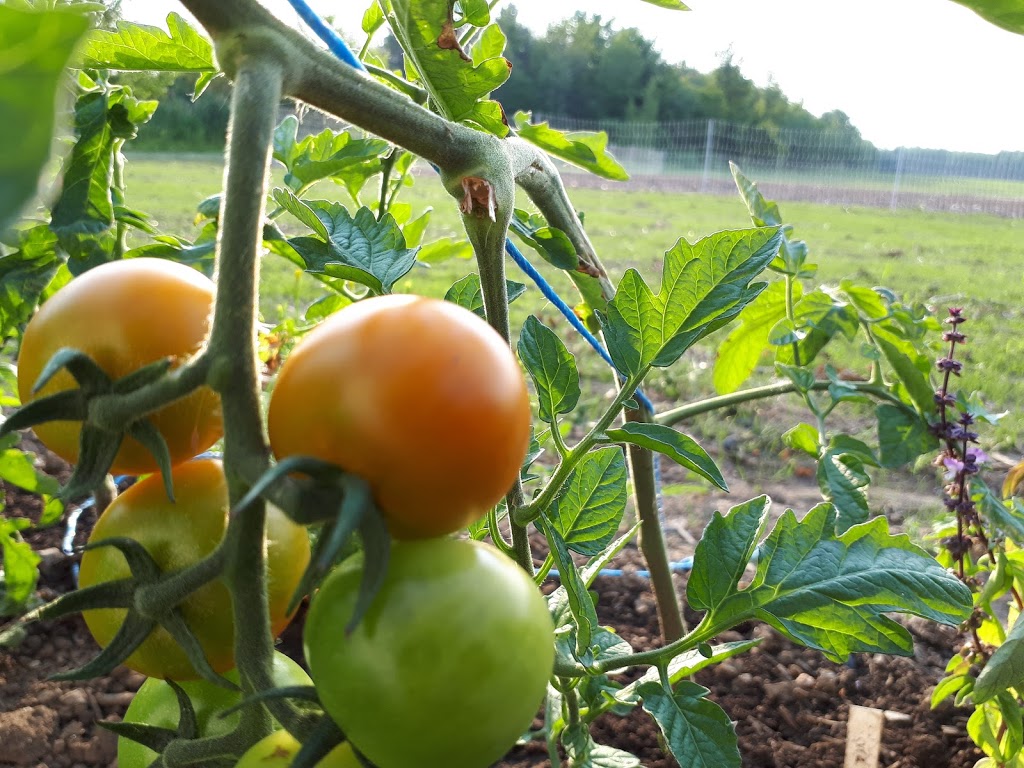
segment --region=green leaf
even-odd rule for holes
[[[621,181],[628,180],[629,176],[625,168],[614,159],[607,149],[608,138],[606,132],[577,132],[565,133],[552,128],[545,122],[537,124],[530,124],[530,114],[523,112],[517,112],[514,119],[518,136],[560,159],[584,169],[598,176],[612,180]]]
[[[275,130],[273,144],[273,157],[286,167],[285,182],[295,193],[320,180],[334,177],[353,167],[377,158],[388,150],[390,145],[387,141],[374,138],[364,139],[356,138],[349,132],[336,132],[326,129],[318,135],[297,139],[298,121],[295,116],[287,116]]]
[[[486,318],[479,275],[474,272],[460,279],[449,288],[444,298],[473,312],[482,318]],[[513,302],[525,293],[527,289],[526,285],[506,279],[506,287],[509,303]]]
[[[41,559],[21,537],[19,532],[32,524],[26,518],[9,518],[0,516],[0,548],[3,554],[3,590],[0,594],[0,616],[8,616],[20,611],[34,591],[38,576],[37,566]]]
[[[643,768],[640,760],[634,755],[610,746],[597,744],[591,735],[589,725],[578,722],[568,726],[561,734],[561,741],[571,768]]]
[[[45,494],[53,496],[59,493],[60,486],[56,479],[36,469],[30,455],[19,449],[11,448],[0,452],[0,479],[15,485],[27,491],[37,494]]]
[[[760,644],[760,639],[737,641],[711,646],[711,656],[705,656],[696,649],[686,651],[675,657],[669,662],[667,672],[670,683],[674,685],[685,678],[691,677],[698,672],[742,653]],[[660,679],[660,671],[653,666],[638,679],[615,694],[615,698],[625,703],[637,704],[637,688],[647,683],[657,683]]]
[[[113,204],[111,192],[113,168],[114,136],[108,113],[109,105],[107,93],[97,91],[81,95],[75,106],[75,131],[78,139],[63,169],[63,182],[61,194],[52,211],[51,229],[59,235],[95,234],[110,228],[114,223]]]
[[[1020,0],[954,0],[954,1],[974,11],[984,19],[1006,30],[1019,34],[1024,34],[1024,3]]]
[[[1024,687],[1024,623],[1019,615],[1006,638],[987,662],[975,682],[973,695],[976,703],[984,703],[1007,689]]]
[[[1013,498],[1004,500],[1000,498],[989,488],[987,484],[979,480],[974,480],[971,485],[971,498],[977,505],[984,518],[996,531],[1008,536],[1016,543],[1024,542],[1024,506],[1018,498]]]
[[[490,23],[490,11],[487,0],[460,0],[460,6],[462,14],[462,22],[468,24],[478,27],[484,27]]]
[[[525,243],[537,251],[544,259],[557,268],[565,270],[575,270],[579,265],[579,259],[573,246],[568,237],[560,230],[549,227],[540,214],[531,214],[516,208],[509,229]]]
[[[932,365],[929,358],[916,350],[912,344],[887,333],[881,329],[877,329],[874,334],[875,341],[909,396],[909,402],[916,406],[923,414],[935,413],[937,408],[934,398],[934,388],[927,377]]]
[[[884,402],[876,407],[880,464],[887,468],[899,467],[915,459],[919,456],[933,452],[938,446],[938,440],[930,431],[926,422],[915,412],[908,407],[902,407]]]
[[[16,219],[23,206],[36,195],[39,176],[50,155],[54,126],[56,95],[66,64],[79,40],[88,28],[88,19],[84,15],[63,9],[43,12],[22,11],[6,5],[0,5],[0,113],[4,116],[0,123],[0,218],[0,232]]]
[[[971,590],[903,535],[890,535],[886,518],[880,517],[852,527],[839,536],[835,534],[836,511],[830,504],[819,504],[800,521],[790,509],[780,517],[769,537],[760,545],[757,573],[749,586],[722,601],[705,620],[723,628],[751,618],[764,620],[794,641],[822,651],[831,661],[844,661],[852,652],[878,652],[902,655],[913,653],[912,637],[904,627],[884,614],[895,612],[908,613],[946,624],[957,624],[971,613],[972,601]]]
[[[769,266],[774,270],[797,277],[808,277],[813,275],[816,269],[813,265],[805,266],[808,249],[805,241],[790,240],[792,226],[784,224],[778,205],[774,202],[766,200],[758,189],[756,184],[743,175],[738,166],[730,161],[730,169],[740,194],[746,205],[752,221],[758,227],[780,227],[783,234],[783,241],[778,255]]]
[[[889,310],[879,293],[875,289],[858,285],[847,279],[840,282],[840,288],[846,295],[864,318],[870,321],[883,319],[889,315]]]
[[[666,9],[671,10],[686,11],[690,10],[689,7],[682,3],[681,0],[644,0],[644,2]]]
[[[845,434],[837,434],[830,439],[829,448],[833,453],[841,453],[850,455],[856,457],[862,464],[879,468],[880,464],[874,452],[867,444],[862,441]]]
[[[795,450],[801,451],[815,458],[819,456],[819,433],[816,427],[806,423],[800,423],[783,434],[782,438],[785,445]]]
[[[422,246],[418,252],[418,260],[425,264],[437,264],[452,259],[468,260],[474,258],[474,251],[469,240],[450,237],[444,237]]]
[[[558,336],[531,315],[527,319],[521,332],[518,347],[519,356],[534,382],[538,397],[540,419],[553,425],[557,415],[571,412],[576,407],[581,393],[579,376],[575,359]]]
[[[549,549],[559,571],[562,583],[548,598],[549,607],[555,623],[557,639],[560,628],[569,627],[573,642],[568,650],[574,658],[588,664],[593,661],[592,640],[599,627],[599,622],[594,604],[589,595],[585,584],[571,557],[566,543],[554,525],[544,516],[537,519],[537,525],[548,541]]]
[[[695,440],[666,425],[640,422],[626,422],[622,427],[606,431],[608,437],[616,441],[622,441],[640,446],[664,454],[682,466],[700,475],[724,491],[728,492],[727,484],[715,462]]]
[[[822,290],[816,290],[804,295],[794,306],[795,326],[802,334],[796,345],[799,352],[799,365],[808,366],[821,350],[840,332],[850,339],[854,338],[858,329],[857,315],[845,304]],[[786,364],[796,364],[793,345],[788,344],[779,348],[776,354],[776,361]]]
[[[710,690],[690,681],[681,681],[672,692],[667,692],[658,683],[646,683],[638,689],[645,710],[654,717],[676,761],[683,766],[704,766],[718,768],[740,767],[741,761],[736,733],[729,717],[721,707],[705,698]]]
[[[218,69],[214,60],[212,43],[202,36],[178,13],[170,13],[166,20],[170,34],[159,27],[123,22],[118,22],[116,31],[96,30],[89,37],[83,52],[82,67],[92,69],[108,69],[130,71],[164,71],[217,73]]]
[[[56,251],[57,239],[47,225],[40,225],[17,233],[17,238],[14,244],[15,250],[0,257],[0,342],[10,338],[29,320],[44,291],[54,278],[61,263]]]
[[[476,64],[502,55],[508,40],[499,25],[495,23],[487,26],[474,44],[472,50],[472,58]]]
[[[372,35],[385,23],[385,17],[377,0],[371,0],[371,3],[364,13],[361,23],[361,30],[368,35]]]
[[[307,272],[353,281],[366,285],[378,293],[390,292],[395,283],[412,269],[418,249],[407,249],[403,233],[390,214],[385,214],[379,221],[367,207],[360,208],[353,218],[344,206],[327,201],[301,201],[288,193],[277,200],[287,199],[301,218],[318,236],[289,238],[288,242],[302,258]]]
[[[625,512],[627,497],[627,475],[623,452],[618,447],[604,447],[588,453],[572,471],[563,489],[546,513],[546,517],[570,550],[589,556],[598,556],[614,538]]]
[[[499,55],[475,63],[459,47],[457,34],[452,23],[449,0],[391,0],[388,20],[405,53],[407,64],[411,64],[429,94],[431,106],[450,121],[472,123],[500,137],[507,135],[508,127],[497,103],[484,101],[491,92],[508,80],[511,64]],[[478,13],[473,18],[483,18]]]
[[[870,480],[860,459],[852,455],[829,450],[819,459],[816,476],[823,498],[834,505],[837,511],[837,533],[842,533],[854,525],[867,521],[870,511],[867,495]]]
[[[620,282],[614,298],[609,304],[605,329],[609,352],[619,372],[632,375],[644,373],[651,366],[666,367],[675,362],[691,345],[729,322],[766,287],[765,283],[751,283],[776,254],[781,238],[779,230],[763,229],[718,232],[691,245],[681,238],[666,254],[660,293],[655,295],[635,269],[628,270]]]
[[[713,372],[713,381],[716,391],[722,395],[736,391],[752,375],[763,353],[768,347],[769,331],[786,316],[785,283],[780,280],[772,283],[740,313],[738,323],[718,347]],[[800,282],[794,285],[795,298],[799,299],[801,288]]]
[[[693,568],[687,583],[687,599],[695,610],[713,610],[736,591],[740,579],[751,561],[759,538],[766,521],[770,502],[767,496],[761,496],[734,507],[724,516],[716,511],[697,544],[694,555]]]

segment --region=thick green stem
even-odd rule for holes
[[[649,569],[664,642],[670,643],[682,637],[686,630],[673,578],[659,511],[655,468],[653,451],[629,444],[627,452],[634,489],[634,500],[640,525],[639,545]],[[650,420],[649,415],[639,411],[627,410],[626,421],[643,423]]]
[[[795,331],[796,327],[794,297],[794,286],[795,280],[793,275],[787,274],[785,277],[785,300],[786,316],[790,323],[793,330]],[[794,357],[794,364],[798,367],[802,365],[799,344],[797,340],[792,343],[792,349]]]

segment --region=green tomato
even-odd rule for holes
[[[243,755],[235,768],[289,768],[302,745],[284,729],[273,733],[258,742]],[[349,744],[345,742],[336,747],[316,764],[316,768],[363,768],[354,754]]]
[[[238,704],[242,698],[241,692],[227,690],[204,680],[180,682],[191,701],[196,714],[199,736],[213,736],[228,733],[238,724],[240,712],[224,718],[217,718],[218,713]],[[150,678],[142,685],[126,711],[124,722],[144,724],[164,728],[177,729],[180,712],[176,696],[172,688],[162,679]],[[272,676],[275,686],[308,686],[313,683],[303,669],[293,660],[281,653],[274,653]],[[137,742],[121,737],[118,742],[118,768],[148,768],[159,755]],[[236,684],[239,680],[238,670],[231,670],[224,676]]]
[[[355,747],[379,768],[485,768],[500,758],[530,726],[546,689],[554,661],[554,627],[545,601],[531,579],[511,560],[489,545],[463,540],[435,539],[394,543],[384,585],[361,623],[350,635],[343,631],[353,613],[361,576],[360,562],[349,561],[331,573],[313,598],[305,627],[306,657],[323,706]]]

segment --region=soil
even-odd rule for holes
[[[753,768],[826,768],[843,766],[849,705],[874,707],[886,711],[880,767],[885,768],[966,768],[982,757],[965,734],[968,711],[945,704],[931,711],[928,698],[958,640],[955,631],[912,619],[906,624],[915,638],[915,655],[910,658],[858,655],[844,665],[830,663],[818,653],[796,647],[765,626],[750,624],[719,638],[720,642],[758,636],[762,644],[745,654],[697,674],[696,680],[736,723],[743,765]],[[0,650],[0,768],[115,768],[116,740],[96,723],[120,719],[143,677],[122,667],[109,677],[78,683],[49,681],[50,675],[82,665],[98,651],[82,621],[78,616],[32,627],[18,647]],[[647,581],[629,573],[643,567],[639,551],[628,547],[613,565],[628,572],[621,578],[599,578],[595,583],[600,618],[641,651],[659,643],[657,610]],[[595,724],[594,739],[637,754],[646,768],[668,768],[677,764],[659,746],[659,731],[651,718],[641,711],[624,718],[607,714]],[[72,568],[75,558],[61,553],[62,526],[30,531],[26,537],[43,558],[39,595],[45,600],[74,587]],[[737,493],[775,491],[782,497],[779,504],[805,511],[816,498],[813,481],[803,482],[798,472],[774,489],[772,483],[737,479],[740,468],[723,461]],[[672,557],[692,554],[692,544],[707,515],[684,510],[679,499],[666,498],[666,511]],[[518,747],[493,768],[538,768],[551,765],[542,743]],[[37,518],[40,504],[36,498],[6,487],[7,513]],[[293,625],[283,638],[282,651],[301,657],[301,626]],[[85,510],[79,522],[75,543],[82,544],[95,519]],[[696,506],[709,509],[728,507],[711,495]],[[684,594],[685,575],[677,575],[677,589]],[[666,482],[674,482],[674,468],[666,468]],[[57,464],[46,469],[62,474]]]

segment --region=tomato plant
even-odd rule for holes
[[[302,340],[286,359],[272,393],[268,418],[270,441],[277,458],[303,453],[329,461],[368,480],[393,535],[399,538],[422,538],[454,532],[479,518],[509,491],[527,452],[531,415],[525,381],[513,354],[495,331],[474,314],[449,302],[412,296],[395,295],[365,300],[339,311]]]
[[[61,348],[71,348],[88,354],[112,379],[118,379],[167,356],[179,361],[197,352],[207,339],[215,285],[196,269],[171,261],[153,258],[138,258],[100,265],[73,280],[44,303],[24,331],[18,361],[18,389],[22,403],[77,386],[70,373],[60,370],[37,394],[32,391],[47,362]],[[220,400],[213,391],[204,386],[180,400],[170,404],[149,416],[167,443],[172,463],[180,463],[208,449],[222,434]],[[52,421],[34,427],[42,443],[72,464],[78,460],[81,425],[75,421]],[[110,469],[114,473],[141,474],[158,469],[153,455],[133,438],[127,435]]]
[[[160,476],[148,476],[119,496],[97,521],[90,537],[90,544],[114,537],[130,537],[140,542],[163,571],[171,572],[185,567],[210,554],[223,538],[228,518],[228,492],[221,463],[216,460],[197,460],[177,466],[173,473],[175,502],[168,499]],[[305,529],[291,522],[279,510],[269,510],[267,526],[268,595],[273,635],[279,634],[289,622],[286,606],[309,559],[309,542]],[[222,672],[234,666],[234,631],[230,595],[219,579],[200,588],[181,604],[180,611],[197,637],[215,671]],[[150,677],[189,680],[197,675],[182,650],[163,628],[158,627],[124,664]],[[83,553],[79,579],[81,588],[130,576],[126,558],[114,547],[100,547]],[[116,608],[84,612],[86,623],[101,647],[109,644],[122,624],[124,611]]]
[[[396,544],[384,584],[368,614],[355,630],[345,636],[338,631],[350,620],[358,593],[360,570],[356,563],[335,570],[313,598],[304,633],[307,660],[323,705],[355,746],[380,768],[402,768],[413,765],[444,765],[450,768],[482,768],[500,757],[528,728],[540,704],[553,663],[553,625],[545,603],[532,581],[509,559],[488,545],[460,540],[437,539]]]
[[[300,743],[286,731],[278,730],[261,740],[242,756],[235,768],[288,768],[301,747]],[[353,753],[351,747],[347,742],[343,742],[315,764],[315,768],[363,768]]]
[[[241,691],[232,691],[204,680],[196,680],[179,683],[188,696],[195,714],[198,736],[203,737],[229,733],[238,723],[241,715],[236,712],[221,718],[220,713],[240,703],[242,699]],[[174,730],[179,724],[180,710],[176,694],[164,680],[150,678],[143,683],[125,713],[124,722],[142,724]],[[312,685],[310,678],[298,664],[286,655],[274,652],[271,673],[274,684],[279,687]],[[118,764],[120,768],[148,768],[158,756],[155,752],[132,740],[122,737],[118,741]],[[237,670],[230,670],[224,676],[237,685],[239,678]]]

